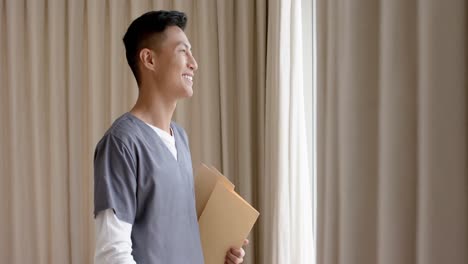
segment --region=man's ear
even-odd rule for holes
[[[141,62],[143,67],[145,67],[145,68],[153,71],[156,70],[156,66],[157,67],[155,54],[152,50],[145,48],[139,51],[139,58]]]

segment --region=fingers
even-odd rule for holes
[[[245,255],[245,253],[244,249],[240,248],[231,248],[230,253],[234,255],[235,257],[239,258],[243,258]]]
[[[226,259],[224,263],[225,264],[236,264],[236,263],[230,260],[231,259]]]
[[[225,264],[238,264],[243,263],[243,259],[245,255],[245,252],[243,248],[231,248],[230,251],[227,252],[225,260]],[[247,246],[249,244],[249,240],[247,239],[246,238],[243,242],[243,246]]]
[[[242,249],[234,249],[234,248],[229,251],[228,251],[226,256],[225,263],[230,264],[238,264],[243,263],[243,258],[245,255],[245,251]]]

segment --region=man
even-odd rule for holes
[[[199,264],[203,262],[195,204],[191,157],[186,133],[180,126],[171,121],[178,100],[192,96],[193,77],[198,66],[191,52],[191,46],[184,32],[187,19],[184,13],[173,11],[153,11],[143,15],[132,22],[124,37],[127,61],[138,83],[139,95],[134,107],[116,120],[97,145],[94,158],[95,192],[96,242],[95,263],[182,264]],[[227,252],[225,264],[242,263],[245,253],[242,248],[233,248]]]

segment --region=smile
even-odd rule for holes
[[[193,81],[193,76],[192,76],[185,74],[181,76],[183,76],[183,77],[191,81]]]

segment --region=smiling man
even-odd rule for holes
[[[128,63],[138,83],[139,97],[134,107],[115,121],[97,145],[94,158],[96,238],[95,263],[182,264],[200,264],[204,262],[201,246],[195,204],[191,157],[187,135],[179,125],[171,121],[178,100],[193,96],[193,78],[198,66],[191,52],[191,45],[184,31],[187,19],[185,14],[177,11],[155,11],[146,13],[132,22],[124,37],[124,41]],[[242,263],[245,253],[242,248],[233,248],[226,253],[226,263]]]

